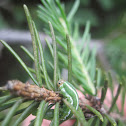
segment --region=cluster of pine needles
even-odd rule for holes
[[[8,81],[7,86],[1,87],[0,108],[0,118],[1,126],[6,126],[10,125],[17,126],[32,113],[36,118],[32,120],[29,126],[41,126],[43,119],[51,120],[50,126],[57,126],[63,122],[59,120],[60,107],[60,103],[64,104],[71,110],[74,115],[73,119],[76,119],[74,126],[78,125],[89,126],[95,125],[96,126],[105,126],[110,125],[117,126],[125,126],[123,118],[124,114],[124,109],[126,84],[126,79],[123,77],[118,79],[118,83],[119,83],[116,95],[114,95],[114,86],[111,75],[112,74],[103,72],[98,68],[96,68],[96,49],[90,50],[89,46],[90,36],[89,30],[90,28],[90,22],[88,21],[83,35],[80,38],[79,31],[79,25],[72,20],[79,6],[79,0],[76,0],[71,10],[67,16],[65,15],[64,5],[61,4],[59,0],[54,1],[52,0],[42,0],[43,6],[39,6],[37,13],[40,18],[45,24],[45,32],[52,37],[52,45],[47,39],[45,40],[50,51],[53,61],[47,61],[48,65],[50,66],[53,71],[53,76],[48,75],[47,65],[45,62],[44,53],[40,38],[35,24],[26,5],[24,5],[24,8],[28,23],[31,35],[33,47],[33,55],[28,49],[21,45],[22,50],[32,59],[35,65],[35,69],[28,67],[18,55],[5,41],[1,40],[1,42],[14,56],[19,62],[28,74],[32,80],[33,84],[26,83],[16,80]],[[67,69],[68,73],[68,80],[75,88],[83,93],[85,97],[84,99],[80,99],[79,105],[79,109],[77,110],[65,99],[61,98],[58,91],[57,84],[58,80],[62,78],[61,74],[63,69]],[[104,105],[104,101],[108,87],[111,91],[112,101],[110,108]],[[121,113],[116,104],[119,95],[122,96],[122,104]],[[101,86],[101,97],[99,98],[96,96]],[[111,113],[117,114],[118,116],[116,119]],[[80,45],[75,42],[80,39],[81,41]],[[16,121],[13,122],[14,117],[17,117]],[[55,109],[50,109],[54,106],[55,104]]]

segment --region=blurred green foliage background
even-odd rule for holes
[[[121,76],[126,74],[126,41],[126,27],[126,1],[124,0],[80,0],[80,6],[74,18],[73,22],[77,22],[79,25],[80,32],[84,30],[86,21],[89,20],[91,23],[91,30],[92,39],[103,40],[100,42],[105,44],[104,50],[105,49],[104,53],[107,57],[107,59],[113,71],[117,73]],[[23,8],[23,4],[27,5],[30,11],[34,21],[35,21],[37,26],[38,30],[42,32],[44,27],[44,25],[37,16],[36,12],[38,8],[37,5],[41,4],[40,0],[1,0],[0,3],[0,30],[5,29],[13,29],[24,30],[28,30],[27,20],[26,19]],[[9,65],[11,64],[10,61],[12,61],[12,64],[17,62],[12,58],[8,58],[8,53],[6,56],[6,49],[5,54],[3,50],[2,53],[2,57],[0,57],[0,71],[1,69],[0,75],[2,78],[1,80],[0,78],[0,82],[4,83],[6,81],[4,80],[13,79],[19,79],[25,81],[27,80],[27,77],[24,71],[21,70],[21,67],[19,70],[19,66],[13,65]],[[62,0],[63,3],[65,3],[65,7],[66,13],[68,13],[72,6],[74,2],[74,0]],[[2,70],[3,67],[6,63],[6,59],[9,64],[6,65],[12,66],[10,67],[6,67]],[[16,67],[18,68],[16,74],[14,75],[11,73],[15,72]],[[28,64],[32,65],[31,61],[28,60]],[[21,56],[23,56],[25,60],[27,60],[26,56],[25,58],[22,53]],[[19,48],[16,52],[20,52]],[[22,79],[17,75],[21,75]],[[103,68],[104,70],[104,65]]]

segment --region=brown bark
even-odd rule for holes
[[[11,93],[16,95],[21,96],[27,99],[32,99],[38,101],[45,100],[49,102],[54,103],[62,100],[61,99],[61,98],[58,93],[56,93],[53,91],[47,90],[47,89],[43,87],[41,88],[36,85],[32,85],[28,83],[25,83],[27,84],[20,82],[22,81],[15,80],[11,80],[13,81],[8,81],[7,86],[6,84],[6,89],[11,91]]]
[[[4,91],[5,89],[10,91],[11,93],[15,95],[20,96],[26,99],[31,100],[31,99],[34,100],[38,101],[45,100],[48,102],[52,103],[61,102],[62,100],[62,98],[59,93],[57,93],[53,91],[51,91],[43,87],[41,89],[40,87],[36,85],[32,85],[28,83],[26,83],[26,84],[18,80],[11,80],[10,82],[9,80],[7,84],[4,88],[3,86]],[[88,109],[86,106],[86,104],[87,104],[94,108],[102,114],[106,113],[105,112],[104,108],[103,108],[99,98],[94,96],[87,95],[86,97],[85,95],[85,98],[79,100],[79,105],[83,112],[86,118],[90,118],[96,115],[93,114],[95,113],[93,113],[89,110]]]

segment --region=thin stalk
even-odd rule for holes
[[[105,116],[104,118],[104,122],[103,120],[102,126],[107,126],[108,122],[108,120]]]
[[[15,116],[22,113],[25,109],[24,107],[23,109],[21,109],[15,112],[16,113],[12,116]],[[7,115],[0,117],[0,121],[4,121],[3,120],[6,116]]]
[[[87,124],[87,122],[84,117],[83,115],[82,117],[82,115],[79,110],[79,113],[78,110],[75,109],[67,100],[63,99],[63,100],[65,104],[72,112],[81,123],[82,125],[83,126]]]
[[[35,121],[34,126],[41,126],[44,116],[48,106],[48,102],[46,105],[46,102],[44,100],[42,101],[41,102],[38,109]]]
[[[96,118],[95,125],[93,126],[99,126],[100,122],[99,118]]]
[[[65,28],[66,29],[64,29],[66,33],[66,34],[70,34],[70,27],[68,22],[67,19],[66,15],[61,5],[59,0],[56,0],[56,2],[59,8],[65,23],[64,22]]]
[[[28,68],[30,72],[35,74],[36,71],[33,69],[29,67]],[[41,76],[41,78],[45,79],[45,77],[42,73]]]
[[[122,103],[121,104],[121,113],[124,117],[124,111],[125,113],[124,109],[125,101],[126,96],[126,92],[125,87],[122,91],[121,98]]]
[[[79,34],[79,23],[75,22],[74,24],[74,28],[73,37],[75,40],[78,38]]]
[[[98,117],[103,123],[103,118],[101,114],[99,114],[101,113],[97,111],[97,110],[90,106],[86,104],[86,107],[91,111],[98,116]]]
[[[86,121],[86,125],[87,124],[86,120],[81,108],[79,106],[78,111],[79,112],[81,119],[82,117],[82,121],[83,119],[85,123]]]
[[[77,50],[77,48],[76,48],[74,43],[72,41],[71,43],[72,45],[71,46],[74,53],[74,57],[76,57],[76,59],[78,62],[81,69],[82,73],[85,77],[87,81],[87,84],[85,85],[84,86],[82,82],[82,84],[84,88],[85,89],[87,89],[85,90],[91,94],[95,95],[95,91],[96,93],[95,88],[93,82],[92,82],[88,72],[84,63],[83,62],[79,53]]]
[[[21,50],[22,48],[24,52],[34,61],[34,56],[30,53],[26,47],[22,46],[21,45]]]
[[[49,24],[49,25],[51,33],[53,46],[53,51],[54,65],[54,73],[53,74],[54,78],[53,76],[54,83],[53,81],[54,85],[54,87],[56,91],[56,87],[58,86],[56,86],[58,79],[58,63],[57,50],[57,45],[55,36],[52,24],[51,23],[50,21]]]
[[[53,53],[53,49],[51,45],[47,39],[45,39],[47,45],[50,51],[52,57],[54,57]]]
[[[23,46],[21,46],[21,50],[22,48],[24,52],[34,61],[35,61],[34,56],[27,50],[28,49]],[[43,72],[43,71],[42,67],[39,63],[41,71]]]
[[[112,76],[110,72],[108,72],[108,76],[109,86],[111,90],[112,98],[112,100],[114,96],[113,95],[113,89],[114,91],[113,83]]]
[[[5,102],[10,100],[11,99],[15,97],[14,95],[8,95],[10,96],[5,96],[3,100],[2,98],[0,101],[0,106],[2,103],[6,103]]]
[[[38,83],[39,81],[39,86],[42,87],[42,83],[41,72],[39,60],[39,54],[37,40],[35,33],[35,30],[34,33],[34,38],[33,36],[34,40],[32,40],[33,42],[33,48],[34,56],[35,70],[37,72],[35,72]]]
[[[108,114],[110,114],[110,113],[114,107],[115,104],[119,95],[121,90],[122,84],[119,84],[117,92],[115,97],[112,102],[110,109],[108,110]]]
[[[80,0],[76,0],[74,3],[74,4],[72,8],[67,17],[67,19],[70,23],[71,21],[78,9],[80,4]]]
[[[122,110],[121,108],[121,113],[124,117],[124,108],[126,95],[126,80],[124,76],[122,77],[122,81],[123,87],[121,97],[121,106]]]
[[[95,118],[90,118],[88,121],[87,125],[85,126],[92,126],[92,122],[93,123]]]
[[[106,94],[108,87],[108,80],[105,80],[104,83],[104,87],[102,89],[101,100],[102,105],[103,104]]]
[[[59,103],[57,102],[55,106],[54,112],[53,125],[54,126],[59,126]]]
[[[37,43],[37,39],[35,34],[33,25],[31,16],[29,11],[26,5],[24,5],[24,8],[25,12],[29,27],[31,35],[33,47],[34,57],[35,66],[36,76],[37,80],[39,84],[39,86],[42,86],[42,79],[40,75],[41,75],[40,67],[39,62],[39,54],[37,46],[38,46]]]
[[[86,23],[86,27],[82,38],[83,42],[85,42],[87,38],[88,34],[89,36],[90,25],[90,21],[87,21]],[[81,47],[83,47],[83,44],[85,43],[82,43]]]
[[[105,116],[110,122],[113,126],[117,126],[117,124],[115,120],[107,114],[104,114]]]
[[[68,80],[71,84],[72,82],[72,60],[71,47],[70,39],[69,35],[66,35],[67,44],[67,48],[68,62]]]
[[[102,76],[101,69],[100,68],[96,68],[96,83],[95,87],[98,88],[99,88],[101,83],[100,84]]]
[[[2,126],[8,126],[8,125],[16,111],[16,110],[20,105],[23,101],[23,99],[21,99],[15,103],[5,118],[1,125]]]
[[[0,112],[8,108],[12,107],[15,103],[16,101],[6,104],[4,104],[0,106]]]
[[[34,22],[32,22],[33,24],[34,29],[37,40],[39,48],[41,60],[42,64],[43,72],[45,77],[45,81],[48,88],[48,89],[52,90],[53,88],[51,84],[50,82],[49,84],[49,78],[46,68],[45,61],[44,57],[43,50],[40,38],[39,36],[35,25]]]
[[[33,112],[33,110],[37,108],[38,104],[37,102],[34,102],[28,106],[22,113],[18,119],[17,119],[13,125],[13,126],[17,126],[27,117]]]
[[[17,55],[17,54],[5,41],[1,40],[1,43],[10,51],[19,62],[23,67],[28,74],[35,84],[39,86],[38,82],[36,80],[32,74],[28,69],[28,68],[21,58]]]

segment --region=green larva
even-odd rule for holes
[[[79,100],[78,95],[75,88],[74,89],[73,85],[68,82],[63,80],[59,80],[57,84],[60,90],[62,95],[63,95],[63,97],[67,99],[68,102],[76,108],[77,111],[79,104]],[[63,109],[62,116],[59,118],[62,120],[66,120],[72,117],[73,115],[71,111],[68,107],[64,105],[62,111]]]

